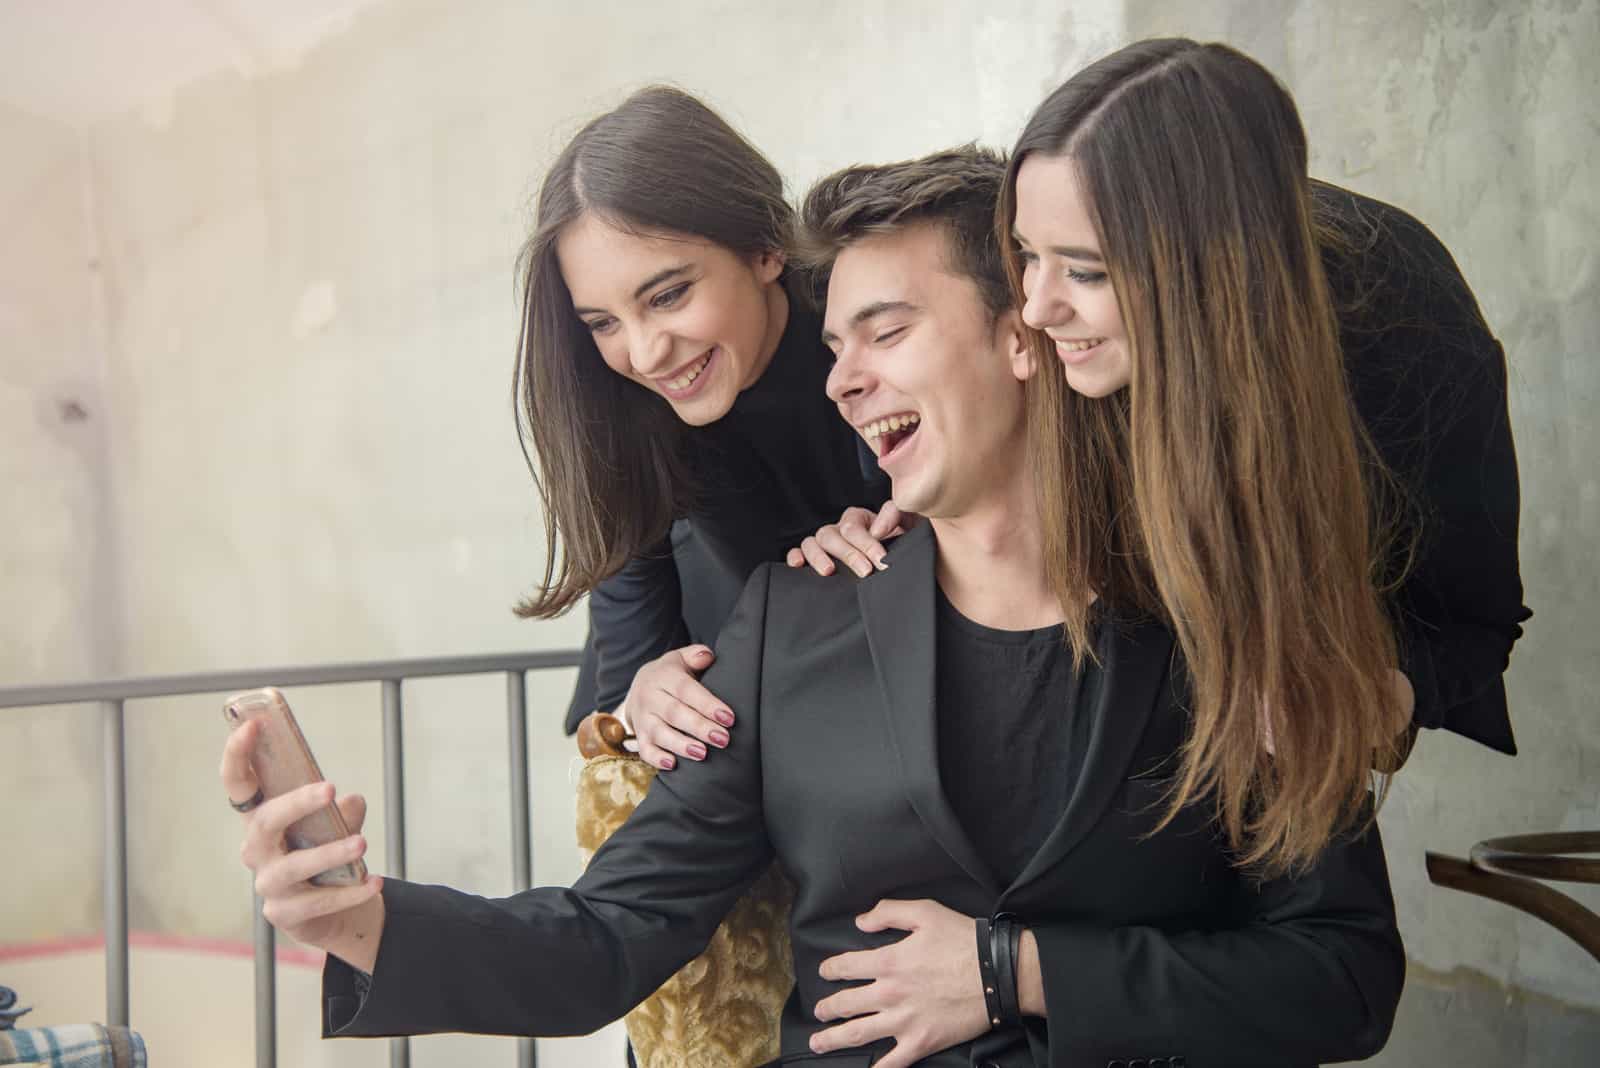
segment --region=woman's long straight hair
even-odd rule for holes
[[[1123,317],[1131,366],[1130,387],[1101,400],[1075,394],[1041,335],[1032,337],[1041,378],[1030,394],[1030,439],[1038,467],[1051,580],[1061,597],[1074,656],[1092,656],[1089,607],[1093,597],[1161,619],[1173,628],[1188,679],[1191,723],[1164,816],[1199,798],[1209,798],[1241,864],[1269,873],[1302,870],[1336,834],[1361,824],[1374,766],[1389,763],[1403,727],[1391,679],[1398,648],[1383,604],[1387,526],[1372,494],[1387,480],[1353,409],[1311,204],[1304,131],[1289,93],[1264,68],[1230,47],[1176,39],[1139,42],[1095,63],[1052,93],[1028,122],[1012,156],[998,217],[1014,291],[1021,294],[1021,264],[1010,236],[1016,213],[1016,171],[1033,155],[1068,158],[1077,168]]]
[[[524,309],[512,392],[520,441],[541,498],[547,545],[545,575],[539,589],[516,606],[519,617],[555,617],[663,536],[676,515],[693,503],[695,490],[684,451],[685,428],[664,399],[609,369],[575,311],[555,251],[564,228],[588,213],[631,232],[699,237],[746,256],[789,249],[794,219],[777,170],[708,106],[676,88],[648,87],[583,127],[552,164],[538,196],[535,229],[518,256]]]

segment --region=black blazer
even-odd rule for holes
[[[808,1054],[814,1005],[842,985],[818,978],[817,965],[829,955],[896,942],[902,933],[865,934],[853,922],[881,898],[931,898],[968,915],[1017,914],[1038,937],[1050,1020],[997,1031],[924,1060],[925,1065],[1084,1068],[1143,1058],[1201,1066],[1296,1065],[1367,1057],[1383,1045],[1396,1009],[1405,967],[1378,831],[1334,845],[1304,877],[1254,881],[1234,870],[1204,814],[1192,810],[1147,839],[1185,725],[1169,633],[1149,623],[1105,628],[1103,680],[1082,777],[1057,827],[1014,885],[998,886],[944,798],[939,780],[935,707],[935,539],[925,523],[892,545],[889,570],[861,580],[765,565],[754,573],[720,641],[707,683],[740,717],[729,749],[659,777],[645,801],[572,888],[540,888],[497,901],[395,880],[384,885],[387,921],[369,995],[357,1016],[350,970],[332,958],[324,976],[327,1034],[378,1035],[448,1031],[554,1035],[589,1032],[624,1013],[702,949],[726,910],[776,855],[797,887],[791,922],[797,983],[782,1020],[783,1063],[865,1067],[884,1044],[821,1059]]]

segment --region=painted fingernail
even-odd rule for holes
[[[729,709],[718,709],[714,714],[714,718],[725,727],[731,727],[735,719],[734,714]]]
[[[874,561],[875,568],[879,571],[885,571],[888,569],[888,565],[882,557]]]
[[[730,738],[726,731],[718,730],[715,729],[709,732],[709,739],[712,744],[719,748],[726,748],[729,743]]]
[[[706,748],[701,744],[697,742],[692,742],[687,747],[687,755],[692,759],[698,761],[703,760],[707,754]]]
[[[669,755],[661,758],[660,766],[662,770],[671,770],[675,767],[676,759]]]

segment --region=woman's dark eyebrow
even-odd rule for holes
[[[633,297],[636,301],[651,289],[665,281],[690,272],[691,265],[686,263],[660,270],[642,282],[634,291]],[[603,309],[592,308],[574,305],[574,312],[580,316],[591,314],[605,314]]]
[[[1073,246],[1051,246],[1048,251],[1067,258],[1103,262],[1103,256],[1097,251],[1085,247]],[[1012,237],[1018,244],[1025,245],[1030,244],[1013,228]]]
[[[648,291],[661,283],[679,275],[686,274],[690,271],[690,265],[686,263],[662,270],[651,276],[639,285],[633,293],[634,300],[640,298]]]

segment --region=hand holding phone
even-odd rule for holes
[[[254,720],[260,723],[250,762],[264,798],[270,800],[324,779],[282,692],[270,687],[236,695],[226,700],[222,714],[233,731]],[[351,831],[337,805],[332,801],[290,825],[284,832],[285,843],[290,850],[307,849],[349,838]],[[357,859],[312,876],[308,881],[319,887],[360,885],[368,874],[363,860]]]

